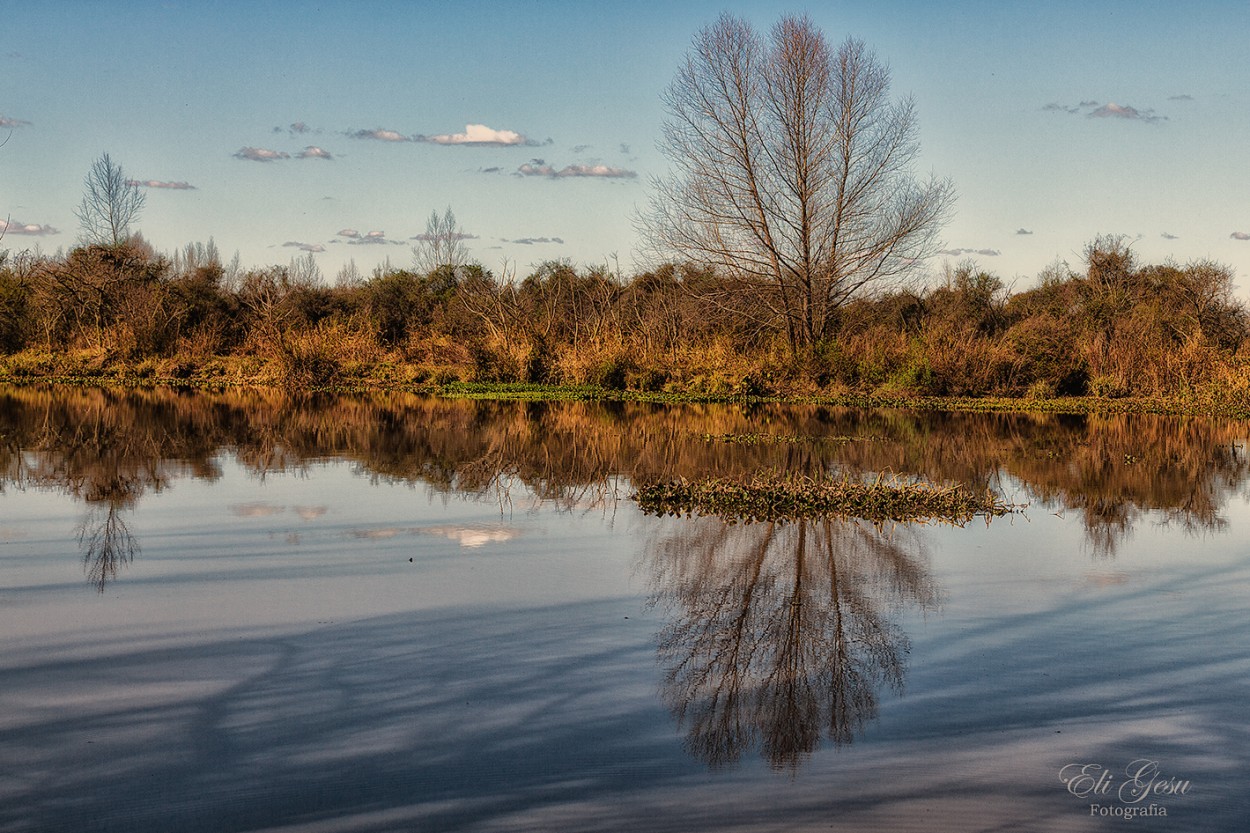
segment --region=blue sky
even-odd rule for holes
[[[147,206],[138,228],[161,251],[212,238],[228,258],[237,249],[245,266],[275,265],[310,249],[329,280],[351,258],[365,274],[385,259],[404,267],[431,211],[453,207],[475,257],[498,274],[505,261],[521,273],[549,257],[632,267],[638,243],[631,217],[668,163],[655,148],[664,114],[660,98],[697,30],[728,10],[765,29],[786,12],[807,12],[834,43],[851,34],[867,42],[892,70],[895,93],[916,100],[922,147],[917,173],[951,177],[960,196],[933,269],[968,256],[1021,287],[1057,257],[1078,268],[1084,244],[1098,233],[1127,234],[1142,261],[1213,259],[1235,267],[1241,285],[1250,287],[1250,63],[1243,55],[1250,29],[1245,3],[843,3],[350,2],[0,2],[0,142],[0,220],[9,217],[3,248],[55,250],[75,243],[83,177],[93,160],[106,151],[146,188]]]

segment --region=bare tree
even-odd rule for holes
[[[415,238],[418,242],[413,248],[414,267],[420,272],[429,273],[445,266],[456,267],[465,265],[469,258],[468,248],[464,241],[473,237],[458,225],[453,210],[449,206],[440,218],[437,211],[432,212],[426,224],[426,231]]]
[[[891,101],[889,72],[860,41],[849,39],[834,51],[818,28],[806,17],[783,17],[764,40],[744,21],[726,14],[695,37],[691,52],[664,96],[669,113],[661,145],[674,166],[667,178],[657,180],[650,210],[639,218],[640,230],[660,255],[680,257],[724,272],[724,303],[748,315],[761,327],[782,327],[797,350],[829,335],[834,311],[857,293],[902,275],[935,251],[939,229],[955,198],[948,180],[917,181],[911,170],[919,149],[914,106],[910,100]],[[744,290],[752,303],[740,304]]]
[[[136,222],[145,204],[145,195],[126,175],[120,165],[112,161],[106,152],[93,163],[84,181],[85,192],[82,203],[76,212],[82,233],[82,241],[87,244],[115,246],[123,242],[129,237],[131,225]]]

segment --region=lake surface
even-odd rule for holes
[[[944,831],[1244,830],[1250,814],[1250,523],[1246,424],[1187,418],[913,413],[811,407],[474,402],[398,396],[298,400],[278,393],[0,389],[0,831]],[[985,523],[875,526],[845,518],[774,524],[644,516],[629,498],[632,484],[660,478],[745,475],[766,470],[955,482],[993,489],[1023,510]]]

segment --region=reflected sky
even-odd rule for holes
[[[1246,816],[1250,742],[1241,710],[1250,695],[1250,527],[1237,425],[994,419],[929,425],[917,416],[690,410],[691,430],[666,409],[539,408],[394,400],[308,404],[169,399],[64,402],[40,391],[5,405],[8,478],[0,502],[0,830],[234,831],[533,830],[1122,830],[1124,819],[1095,817],[1058,779],[1063,765],[1090,761],[1119,769],[1144,755],[1194,784],[1193,794],[1159,799],[1170,815],[1132,821],[1138,830],[1234,830]],[[964,526],[881,526],[834,520],[769,525],[643,517],[610,477],[745,469],[783,458],[796,466],[888,468],[937,479],[943,453],[948,479],[979,477],[1033,503],[1022,515]],[[1131,510],[1110,551],[1090,539],[1094,485]],[[84,419],[100,421],[72,455],[43,444],[40,426]],[[886,441],[707,442],[702,433],[815,437],[817,432],[893,438]],[[1122,455],[1143,439],[1162,466],[1152,473]]]

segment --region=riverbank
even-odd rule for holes
[[[961,412],[1190,415],[1250,419],[1250,393],[1240,388],[1181,397],[1031,396],[1019,397],[974,397],[932,396],[895,388],[859,391],[836,387],[814,390],[799,386],[723,385],[711,389],[698,385],[685,389],[646,390],[588,385],[549,385],[533,383],[464,381],[455,368],[431,368],[396,361],[338,365],[330,372],[300,375],[274,361],[256,356],[214,356],[195,361],[184,358],[123,361],[98,349],[59,354],[27,351],[0,357],[0,384],[138,388],[175,388],[221,390],[233,388],[272,388],[304,393],[406,392],[453,398],[540,401],[608,401],[665,403],[786,403],[840,407]]]

